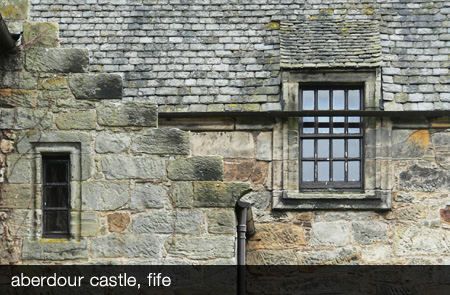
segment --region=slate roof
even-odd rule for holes
[[[379,66],[381,59],[381,51],[378,22],[375,20],[347,20],[325,19],[312,19],[307,21],[293,22],[282,22],[280,26],[281,62],[282,67],[296,68],[321,67],[370,67]]]

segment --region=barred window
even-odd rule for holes
[[[42,193],[43,223],[43,237],[69,237],[70,211],[70,160],[69,156],[59,156],[45,155],[42,157],[43,171]]]
[[[300,178],[300,190],[340,188],[345,189],[363,189],[363,135],[364,131],[362,118],[358,116],[320,116],[318,117],[304,117],[299,119],[300,149]],[[363,87],[299,87],[300,110],[322,111],[331,110],[363,110]]]

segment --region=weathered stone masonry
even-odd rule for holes
[[[449,117],[407,117],[365,118],[365,190],[361,192],[301,193],[298,189],[298,132],[295,118],[260,118],[258,111],[298,110],[298,83],[357,82],[364,86],[366,110],[406,111],[449,110],[449,62],[450,4],[446,1],[362,1],[218,0],[190,1],[168,0],[150,1],[32,0],[30,11],[30,21],[59,23],[61,47],[48,49],[54,39],[39,38],[25,52],[24,68],[20,59],[6,59],[2,65],[9,70],[2,78],[2,159],[7,158],[5,195],[14,197],[4,199],[1,231],[15,233],[3,246],[17,250],[11,260],[25,263],[59,258],[57,251],[66,250],[64,260],[93,263],[234,263],[235,216],[232,208],[236,199],[251,189],[244,199],[252,203],[257,234],[248,241],[247,262],[251,264],[448,264],[450,256],[449,211],[449,166],[450,126]],[[80,156],[80,203],[73,219],[75,242],[39,243],[39,201],[30,204],[30,196],[39,200],[39,190],[30,185],[34,175],[9,171],[33,171],[40,160],[34,155],[49,148],[67,149]],[[217,112],[217,118],[170,118],[170,112],[199,112]],[[56,25],[31,23],[24,26],[32,34],[27,41],[40,32],[39,27]],[[255,117],[229,117],[226,111],[255,111]],[[123,93],[114,97],[105,88],[114,89],[121,77],[123,81]],[[17,21],[10,26],[21,32],[22,21]],[[70,66],[71,56],[79,62]],[[158,119],[158,111],[166,116]],[[32,146],[36,152],[25,151]]]

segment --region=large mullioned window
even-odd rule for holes
[[[363,135],[364,131],[362,118],[358,116],[319,116],[317,117],[303,117],[299,119],[300,149],[300,190],[319,189],[363,189]],[[361,87],[349,87],[334,86],[330,87],[299,87],[300,111],[328,111],[363,110],[363,91]]]

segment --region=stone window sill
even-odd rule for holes
[[[317,209],[345,209],[368,210],[391,210],[391,191],[373,190],[368,190],[363,193],[353,192],[312,192],[284,191],[274,192],[273,205],[273,210],[283,210],[302,209],[306,210]]]

